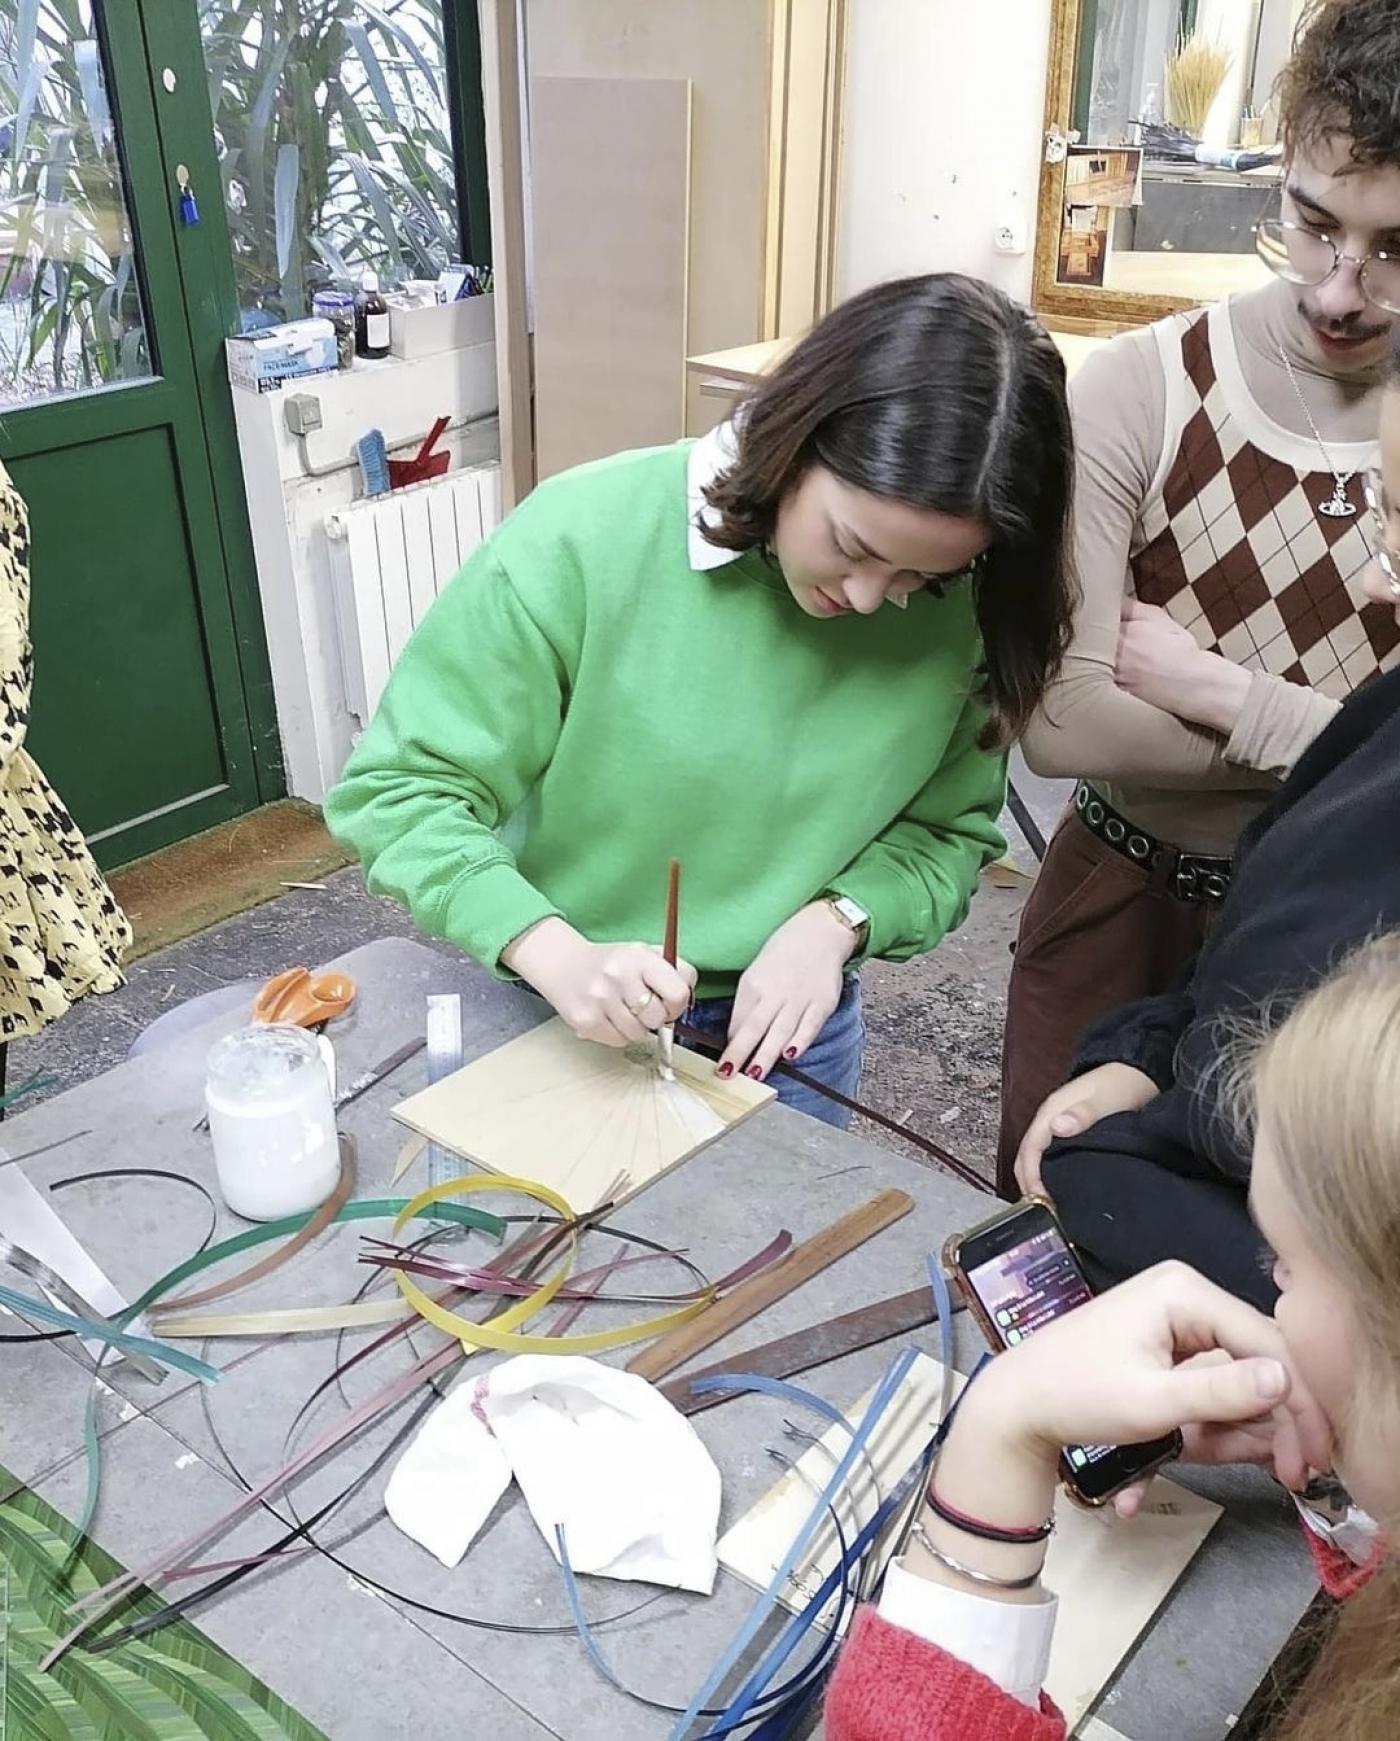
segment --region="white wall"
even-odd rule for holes
[[[934,270],[958,270],[987,279],[1025,301],[1030,296],[1050,14],[1047,0],[858,0],[850,6],[837,290],[843,296],[894,275]],[[1000,225],[1019,226],[1026,252],[1015,257],[996,253],[992,238]]]
[[[281,738],[290,794],[318,803],[337,778],[361,725],[347,707],[324,520],[362,493],[353,444],[372,426],[382,429],[393,457],[408,457],[439,414],[448,414],[453,425],[440,443],[452,452],[452,470],[499,456],[495,344],[487,343],[412,360],[358,361],[351,371],[317,377],[262,396],[234,387],[233,396]],[[315,395],[321,402],[324,426],[306,438],[311,464],[337,468],[327,477],[308,477],[283,415],[287,396],[297,391]]]

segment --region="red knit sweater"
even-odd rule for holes
[[[825,1741],[1065,1741],[1066,1727],[1060,1712],[1042,1692],[1039,1711],[1030,1709],[971,1666],[881,1618],[870,1606],[858,1612],[825,1699]],[[1361,1569],[1305,1529],[1304,1533],[1317,1561],[1323,1586],[1339,1600],[1351,1595],[1370,1574],[1375,1562]]]

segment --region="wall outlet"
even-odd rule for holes
[[[1018,219],[1014,222],[1002,224],[995,229],[993,237],[993,246],[998,253],[1006,255],[1021,255],[1025,253],[1027,245],[1024,222]]]
[[[320,402],[317,396],[309,394],[291,394],[285,403],[284,414],[287,427],[291,434],[303,437],[322,427],[323,422]]]

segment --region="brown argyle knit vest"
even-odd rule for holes
[[[1298,437],[1266,417],[1248,392],[1239,363],[1226,303],[1158,323],[1155,330],[1167,386],[1166,425],[1162,459],[1139,522],[1139,538],[1130,560],[1137,598],[1164,608],[1204,646],[1250,669],[1263,670],[1340,700],[1399,658],[1400,632],[1392,612],[1366,600],[1360,582],[1370,554],[1361,476],[1353,476],[1346,493],[1359,512],[1350,518],[1330,518],[1318,510],[1333,495],[1334,481],[1312,436]],[[1360,472],[1378,459],[1374,444],[1328,443],[1328,453],[1341,472]]]

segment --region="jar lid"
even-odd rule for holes
[[[256,1100],[283,1092],[289,1080],[310,1063],[323,1068],[318,1041],[314,1035],[297,1026],[280,1024],[252,1024],[220,1038],[209,1051],[206,1068],[207,1080],[226,1094]]]

